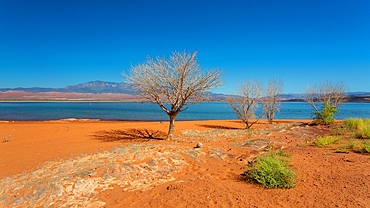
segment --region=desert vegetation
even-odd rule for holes
[[[2,143],[9,142],[11,141],[11,138],[14,131],[14,129],[13,129],[8,136],[3,136],[3,138]]]
[[[346,97],[346,86],[344,82],[340,82],[336,83],[329,81],[324,81],[326,82],[321,82],[315,85],[308,86],[306,91],[307,95],[306,100],[311,106],[315,110],[312,114],[313,120],[317,123],[326,125],[334,123],[335,117],[338,113],[338,107],[345,101]]]
[[[329,145],[338,143],[341,139],[340,137],[336,136],[321,136],[317,137],[315,142],[314,143],[315,146],[321,147],[325,147]]]
[[[364,154],[370,154],[370,119],[354,118],[347,118],[342,122],[330,125],[326,128],[331,132],[327,135],[321,135],[316,137],[311,144],[316,147],[323,148],[328,148],[334,150],[335,153],[342,153],[349,154],[350,152]],[[255,182],[266,188],[293,188],[296,184],[296,177],[297,173],[291,169],[289,162],[291,155],[281,150],[274,150],[270,149],[267,153],[257,156],[256,159],[249,163],[246,171],[242,174],[242,178],[247,181]]]
[[[263,115],[262,113],[256,116],[256,110],[258,107],[259,103],[258,103],[261,98],[263,94],[263,85],[261,81],[249,80],[239,85],[238,97],[231,98],[227,99],[229,104],[236,114],[238,119],[242,120],[246,124],[246,129],[250,129]]]
[[[370,119],[354,118],[347,118],[341,123],[331,125],[330,129],[332,133],[330,135],[320,136],[317,137],[312,144],[318,147],[325,147],[329,148],[334,149],[336,153],[347,153],[347,154],[351,152],[365,154],[370,153]]]
[[[344,124],[346,128],[351,130],[355,131],[355,137],[359,139],[370,139],[370,119],[353,118],[349,118],[344,120]]]
[[[175,121],[176,117],[181,111],[185,110],[188,103],[194,103],[206,100],[206,92],[216,86],[220,86],[222,82],[221,78],[222,72],[218,69],[202,70],[197,60],[197,52],[190,53],[186,52],[173,52],[169,58],[159,57],[155,58],[147,57],[146,61],[130,68],[130,74],[123,73],[124,77],[129,84],[136,88],[140,95],[146,98],[148,102],[154,102],[159,105],[162,110],[169,116],[170,123],[168,132],[167,139],[171,139],[174,135]]]
[[[281,150],[279,151],[271,151],[265,154],[258,156],[255,161],[248,165],[248,170],[242,175],[245,180],[252,181],[262,185],[263,187],[268,188],[294,188],[295,184],[296,173],[290,168],[289,159],[291,155]]]
[[[272,123],[275,117],[275,113],[279,111],[279,96],[282,92],[283,82],[280,80],[270,79],[265,89],[261,81],[257,80],[248,80],[239,85],[238,95],[233,97],[229,97],[227,101],[236,114],[238,119],[244,122],[246,126],[246,129],[249,129],[262,118],[264,113],[269,124],[273,124]],[[256,116],[256,111],[258,108],[260,104],[263,107],[260,113]]]
[[[275,117],[275,113],[279,111],[279,99],[278,101],[279,96],[282,92],[283,88],[283,82],[279,79],[273,79],[268,82],[266,89],[266,95],[262,102],[263,103],[263,107],[266,117],[267,120],[270,125],[273,121]]]

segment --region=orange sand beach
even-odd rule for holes
[[[0,207],[135,207],[325,207],[369,207],[370,203],[370,159],[369,155],[354,154],[336,154],[328,149],[305,145],[306,141],[312,141],[316,136],[330,133],[330,128],[323,126],[313,126],[305,125],[308,121],[287,121],[279,120],[276,124],[268,125],[263,121],[252,127],[252,131],[243,130],[244,124],[238,121],[176,121],[175,140],[170,141],[164,140],[168,127],[168,122],[110,122],[82,120],[66,120],[60,121],[26,122],[0,122],[0,135],[3,141],[0,145]],[[256,184],[241,181],[239,176],[243,173],[244,167],[266,148],[270,147],[282,149],[291,154],[292,167],[298,172],[297,187],[290,189],[265,189]],[[200,142],[204,144],[202,148],[193,148]]]

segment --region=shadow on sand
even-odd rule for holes
[[[96,134],[92,136],[96,139],[101,140],[106,142],[110,142],[128,140],[140,140],[144,141],[155,140],[164,140],[166,137],[166,133],[159,131],[150,130],[146,129],[129,129],[127,130],[113,130],[107,131],[105,130],[96,132]]]
[[[197,125],[199,126],[212,129],[217,129],[230,130],[234,130],[243,129],[241,128],[231,127],[227,126],[213,125],[201,124]]]

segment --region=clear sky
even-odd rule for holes
[[[146,56],[167,56],[173,51],[198,51],[198,61],[203,68],[221,68],[224,72],[225,84],[214,92],[235,93],[239,82],[249,79],[257,79],[265,82],[272,78],[280,78],[284,84],[284,93],[297,93],[305,91],[307,84],[326,80],[337,81],[344,80],[351,91],[370,91],[370,0],[349,0],[311,0],[307,1],[293,0],[161,0],[119,0],[115,1],[79,0],[0,0],[0,88],[13,87],[59,87],[97,80],[119,82],[123,81],[121,71],[128,71],[131,64],[135,65],[145,60]]]

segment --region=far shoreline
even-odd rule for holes
[[[128,103],[156,103],[153,101],[139,100],[133,99],[135,100],[82,100],[84,99],[78,100],[71,100],[61,99],[59,100],[0,100],[0,102],[7,103],[15,103],[20,102],[18,103],[31,102],[36,102],[34,103],[41,102],[51,102],[49,103],[58,102],[67,102],[65,103],[72,102],[79,102],[86,103],[90,102],[92,103],[99,102],[103,102],[107,103],[111,102],[113,103],[117,102]],[[281,100],[277,102],[284,103],[290,103],[288,102],[295,103],[301,103],[308,102],[302,99],[290,99],[288,100]],[[361,100],[355,99],[353,100],[349,100],[343,103],[370,103],[370,100]],[[210,101],[205,101],[195,102],[198,103],[216,102],[220,102],[227,103],[227,100],[208,100]]]
[[[96,101],[92,102],[86,101],[65,101],[61,102],[55,101],[51,102],[43,101],[23,101],[21,102],[13,101],[0,103],[0,120],[11,122],[15,121],[19,122],[24,121],[56,121],[67,120],[97,122],[97,121],[106,122],[167,122],[169,119],[165,112],[159,108],[157,104],[152,102],[123,102],[117,101],[113,102],[107,101]],[[175,121],[223,120],[236,120],[238,119],[234,111],[229,107],[227,102],[203,102],[195,104],[189,104],[189,109],[179,114]],[[306,102],[291,102],[293,103],[281,102],[280,112],[276,112],[275,120],[312,120],[312,109]],[[340,112],[336,117],[337,120],[342,120],[353,117],[368,118],[370,113],[368,104],[362,103],[347,103],[347,105],[340,106]]]

